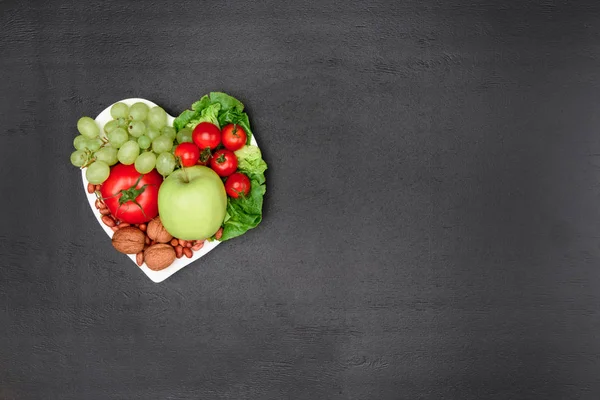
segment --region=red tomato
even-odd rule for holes
[[[134,165],[125,165],[119,163],[112,167],[109,177],[102,185],[100,191],[106,205],[113,216],[123,222],[131,224],[146,223],[158,215],[158,204],[157,204],[159,188],[163,180],[162,176],[154,169],[149,173],[143,175],[137,172]]]
[[[220,144],[221,140],[221,132],[217,126],[211,123],[207,122],[200,122],[194,129],[192,133],[192,139],[195,144],[201,149],[209,148],[214,149]]]
[[[238,165],[238,161],[236,155],[231,151],[226,149],[222,149],[215,152],[210,162],[210,166],[219,176],[224,177],[228,176],[234,173],[237,169]]]
[[[236,172],[229,176],[226,181],[225,184],[226,193],[233,198],[237,198],[241,195],[246,196],[250,193],[251,184],[249,179],[246,175],[242,173]]]
[[[197,163],[200,157],[200,151],[198,147],[194,143],[184,142],[177,146],[174,152],[175,157],[180,159],[182,166],[187,167],[193,166]]]
[[[235,151],[243,147],[246,143],[247,139],[247,135],[243,128],[239,125],[235,124],[230,124],[225,126],[222,130],[222,140],[224,147],[230,150]]]

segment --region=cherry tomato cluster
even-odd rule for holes
[[[226,178],[225,187],[227,194],[233,198],[237,198],[241,195],[246,196],[250,191],[250,180],[246,175],[240,172],[236,172],[238,167],[238,161],[234,151],[241,149],[247,142],[247,134],[241,126],[234,124],[228,124],[221,130],[215,125],[209,122],[202,122],[195,127],[192,134],[193,143],[181,143],[175,149],[174,154],[184,168],[196,165],[205,165],[211,167],[221,178]]]

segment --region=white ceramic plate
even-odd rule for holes
[[[144,264],[140,267],[137,266],[135,255],[127,255],[131,260],[136,268],[140,269],[154,282],[159,283],[166,279],[181,269],[197,260],[205,255],[215,248],[220,242],[215,240],[211,242],[206,241],[203,247],[199,250],[194,252],[192,258],[183,257],[174,261],[169,267],[159,271],[154,271],[150,269]],[[85,170],[82,170],[82,177],[84,192],[94,215],[101,227],[111,239],[114,232],[101,221],[101,215],[95,207],[96,195],[87,193],[87,181],[85,177]],[[101,135],[105,136],[103,126],[112,119],[110,112],[112,104],[96,117],[96,121],[100,127]],[[142,102],[146,104],[151,108],[157,105],[149,100],[138,98],[125,99],[119,101],[130,106],[137,102]],[[168,124],[172,125],[174,118],[167,114],[168,118]],[[255,138],[252,135],[251,144],[257,145]]]

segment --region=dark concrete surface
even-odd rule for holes
[[[599,399],[600,395],[600,6],[597,1],[266,1],[99,2],[2,0],[0,10],[0,399],[129,399]],[[245,102],[269,167],[263,223],[251,233],[225,244],[161,284],[153,284],[127,259],[113,250],[84,200],[79,172],[68,163],[77,118],[95,114],[116,100],[137,96],[156,101],[174,115],[213,89],[231,93]]]

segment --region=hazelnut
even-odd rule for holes
[[[145,234],[136,227],[128,226],[119,229],[113,234],[112,243],[116,250],[122,253],[129,254],[136,254],[143,250],[145,242]]]
[[[147,265],[151,270],[158,271],[168,267],[172,264],[176,257],[175,249],[169,244],[155,244],[145,249],[144,254],[144,259]]]
[[[147,230],[146,232],[149,237],[157,243],[168,243],[173,237],[164,227],[161,222],[159,216],[157,216],[147,224]]]

